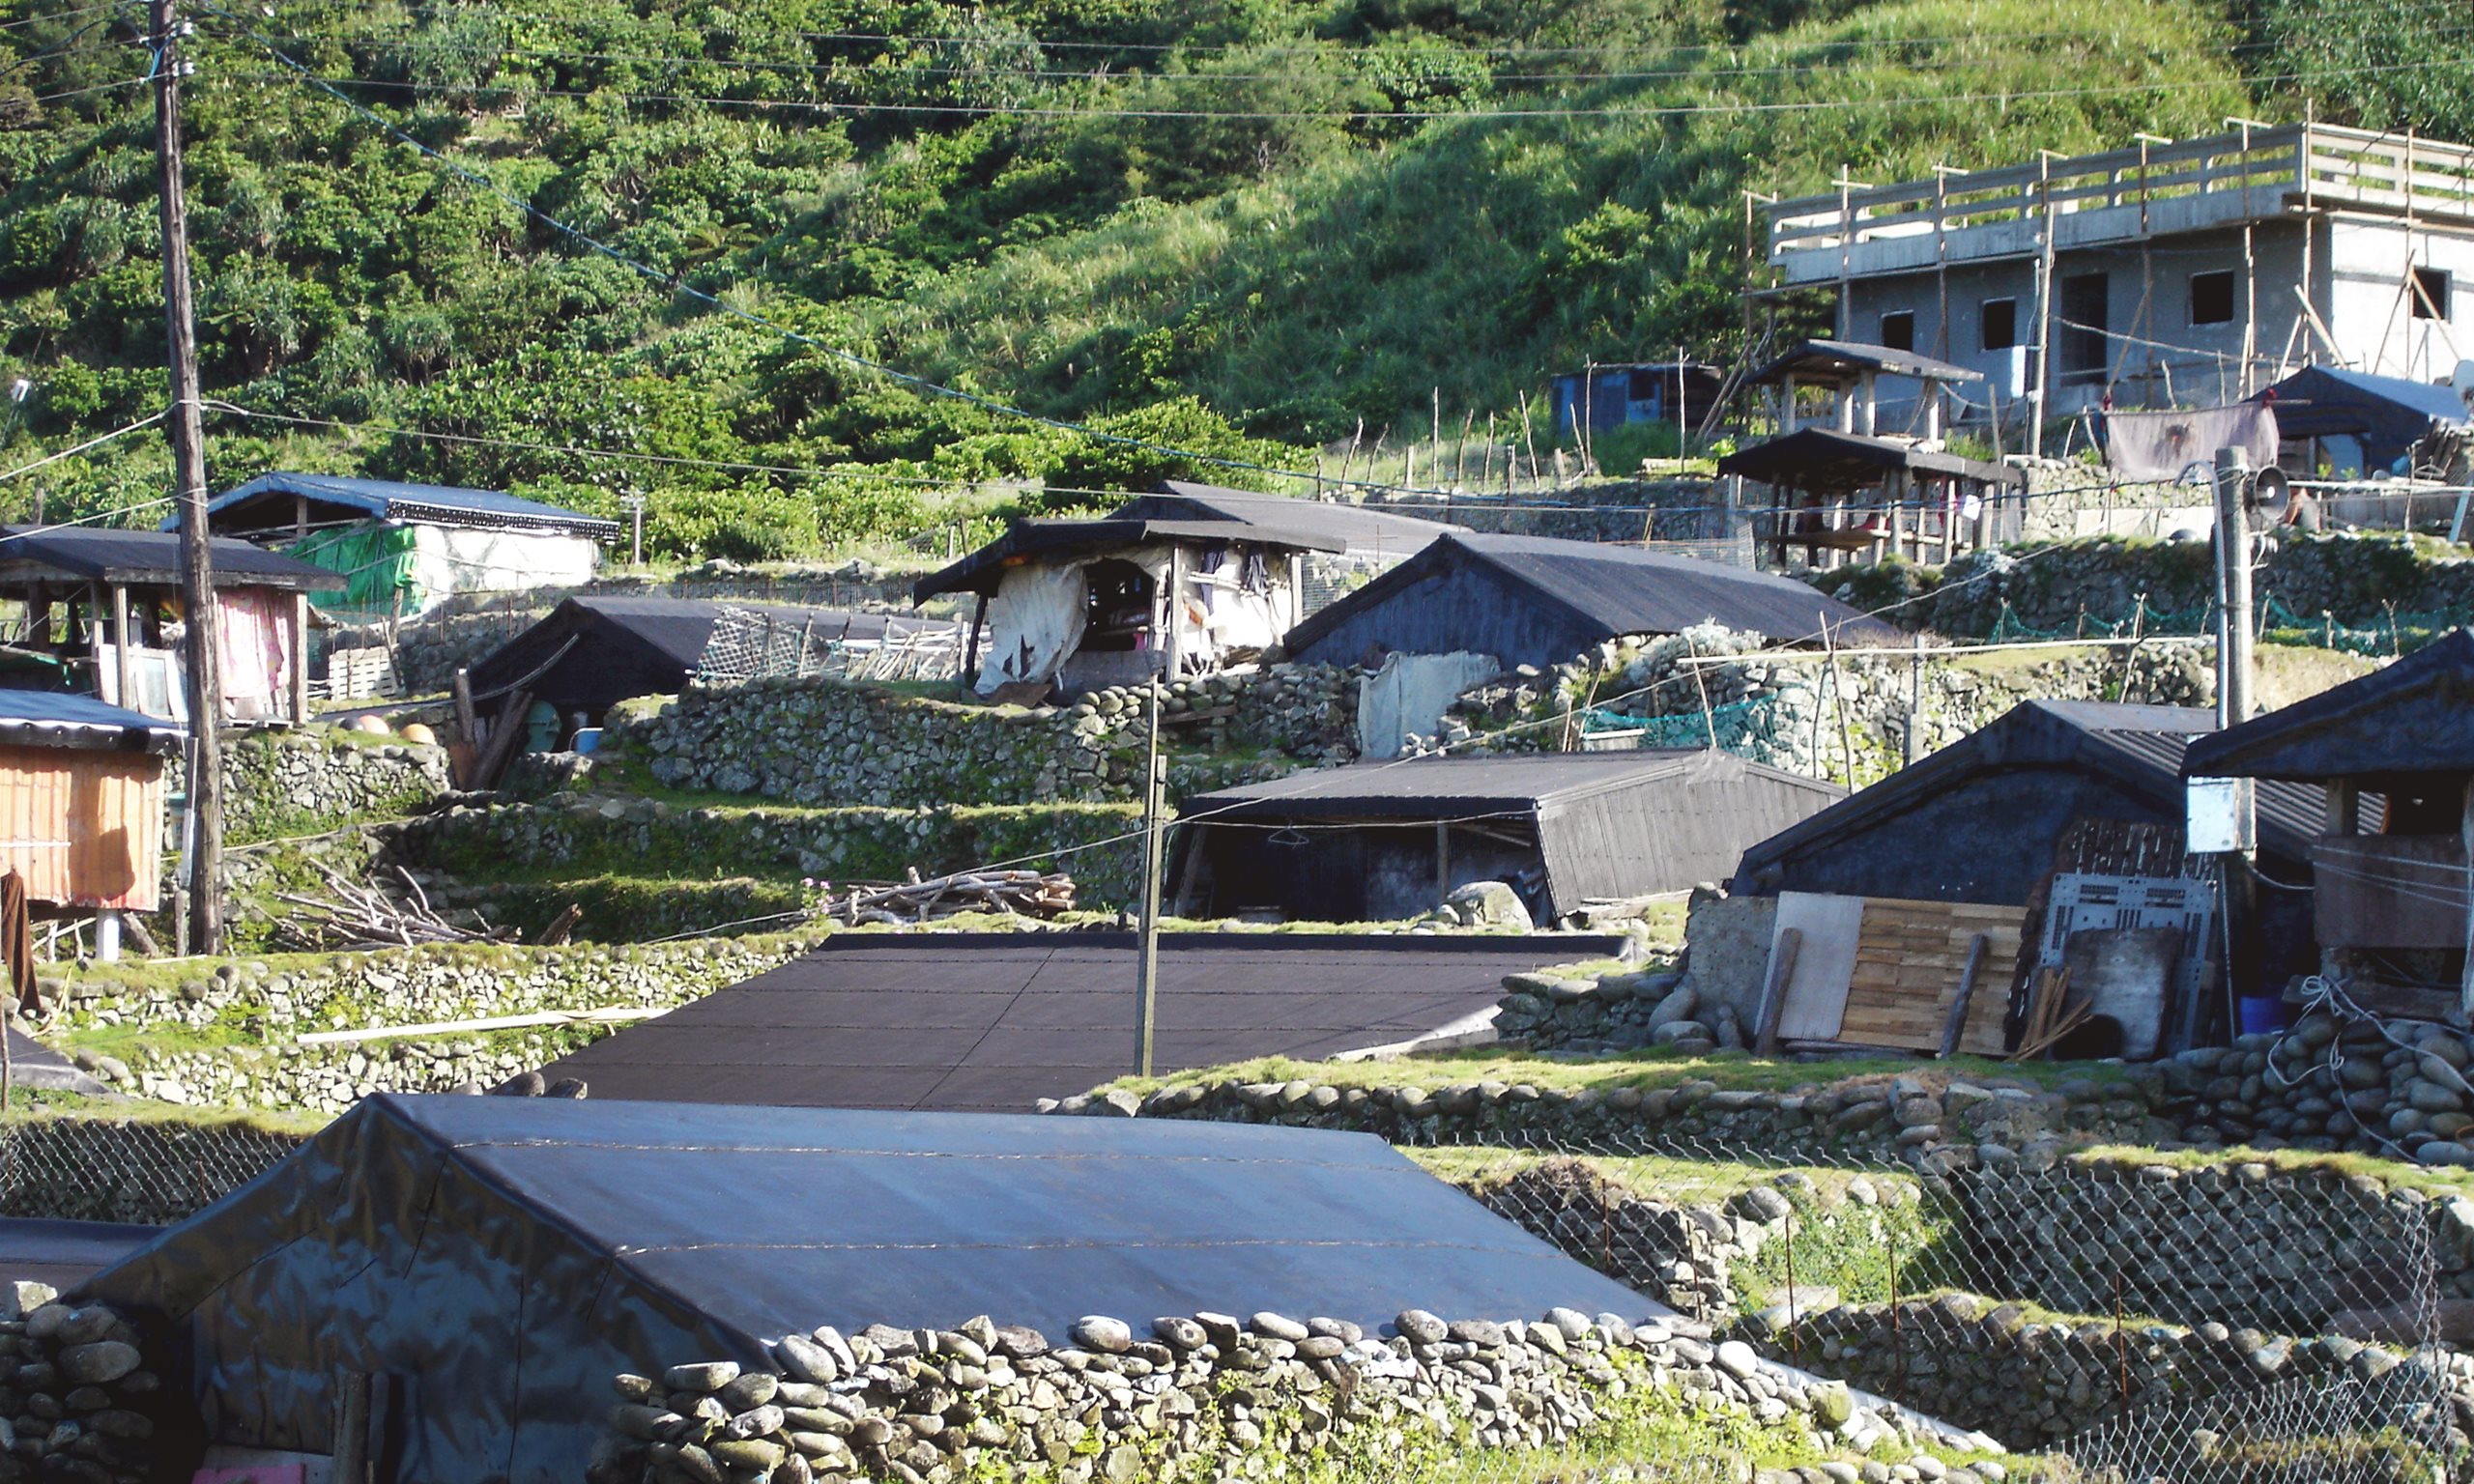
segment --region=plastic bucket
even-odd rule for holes
[[[602,729],[597,728],[579,728],[572,742],[572,751],[580,755],[588,755],[596,752],[602,735]]]
[[[2287,1028],[2286,1007],[2282,998],[2275,996],[2243,996],[2238,999],[2238,1013],[2240,1030],[2243,1035],[2276,1034]]]

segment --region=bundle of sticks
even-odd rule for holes
[[[1023,870],[977,870],[924,880],[913,867],[905,882],[883,886],[853,885],[843,897],[826,899],[820,914],[853,924],[868,922],[905,924],[924,922],[967,912],[1008,912],[1048,919],[1072,909],[1076,887],[1070,874]]]
[[[2029,1002],[2018,1047],[2007,1058],[2016,1062],[2043,1055],[2087,1019],[2092,1011],[2092,999],[2084,997],[2074,1002],[2069,999],[2070,969],[2065,966],[2040,969]]]
[[[302,910],[277,922],[278,934],[301,948],[312,950],[356,950],[442,942],[513,941],[513,930],[487,927],[469,928],[448,922],[432,907],[418,883],[399,866],[392,870],[404,890],[392,890],[393,882],[358,884],[332,870],[318,864],[315,869],[332,896],[324,898],[290,892],[276,893],[279,899]]]

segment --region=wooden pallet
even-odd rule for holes
[[[1869,898],[1860,917],[1855,963],[1836,1040],[1934,1052],[1939,1048],[1965,972],[1972,938],[1981,932],[1988,940],[1957,1049],[1966,1054],[2001,1056],[2011,971],[2021,950],[2025,913],[2018,907]]]

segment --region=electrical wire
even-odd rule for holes
[[[0,482],[11,480],[141,430],[162,420],[166,414],[158,412],[97,437],[46,456],[34,462],[0,473]]]

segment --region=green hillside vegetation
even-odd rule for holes
[[[306,1],[236,12],[197,5],[187,92],[202,356],[213,415],[210,477],[223,485],[277,466],[508,488],[607,514],[645,494],[653,556],[784,556],[920,533],[973,481],[1045,481],[1051,509],[1172,472],[1276,489],[1325,442],[1449,415],[1537,417],[1552,372],[1595,360],[1738,353],[1744,190],[1814,191],[1847,165],[1868,180],[2216,127],[2224,116],[2350,118],[2470,135],[2461,21],[2438,0],[2372,7],[2332,0],[1005,0],[978,9],[894,0],[512,0],[506,4]],[[164,397],[147,60],[130,5],[0,4],[0,374],[34,385],[0,420],[0,466],[14,467],[158,411]],[[159,517],[168,460],[147,431],[0,487],[0,515]],[[849,356],[1037,414],[1047,424],[903,385]]]

